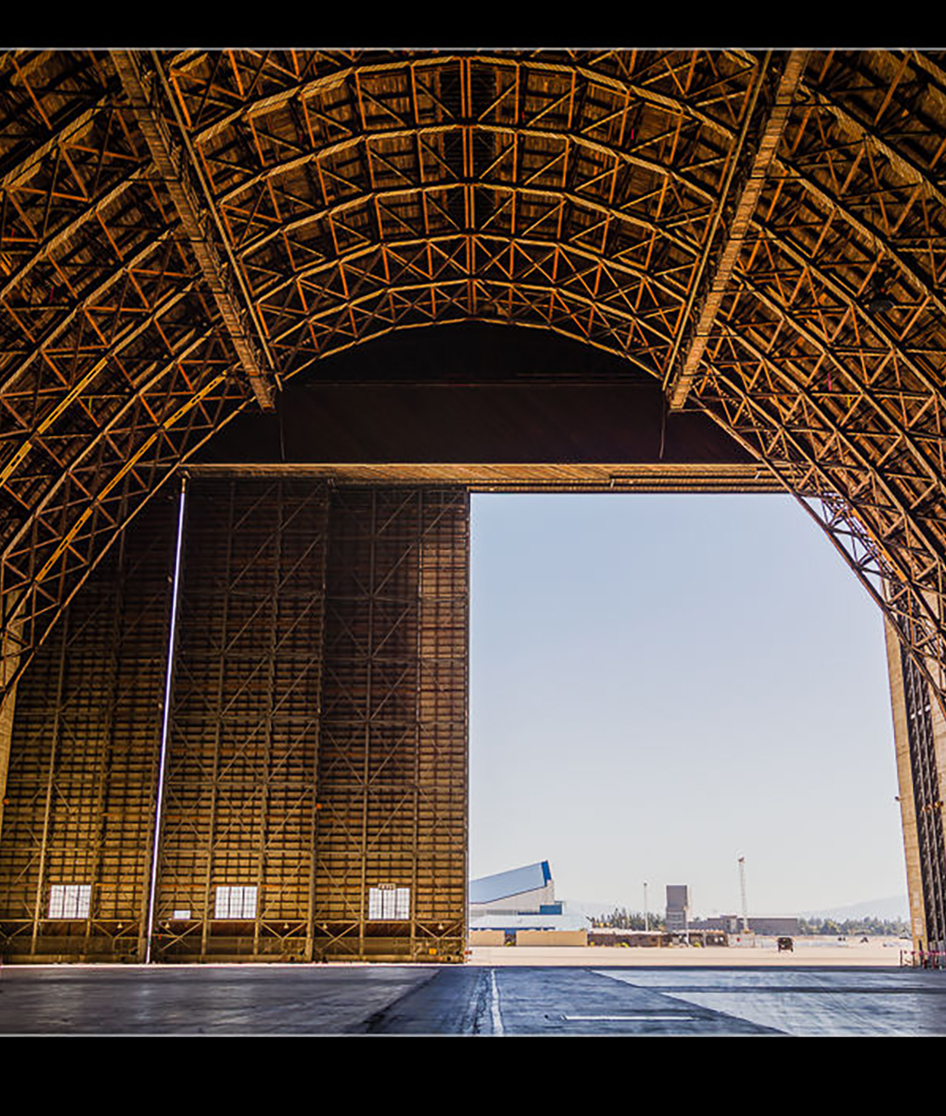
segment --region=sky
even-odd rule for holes
[[[906,893],[891,711],[881,613],[823,533],[791,497],[776,495],[652,495],[616,494],[474,494],[472,498],[470,740],[470,869],[473,877],[549,859],[558,898],[642,908],[645,881],[651,910],[663,911],[666,884],[689,883],[692,910],[698,917],[741,910],[737,857],[745,856],[749,914],[792,914]]]

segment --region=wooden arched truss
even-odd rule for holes
[[[4,685],[10,687],[83,579],[150,495],[213,434],[245,408],[270,408],[280,387],[327,356],[388,332],[471,319],[552,330],[618,355],[661,381],[671,410],[702,409],[762,461],[818,520],[886,613],[941,701],[946,693],[946,457],[944,451],[946,300],[946,73],[944,59],[914,52],[583,51],[467,53],[236,51],[216,52],[12,52],[0,55],[0,520]]]

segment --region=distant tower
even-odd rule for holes
[[[689,903],[688,885],[666,885],[666,931],[683,931],[687,930]]]
[[[747,911],[746,885],[745,880],[745,856],[738,857],[740,881],[742,909],[743,933],[747,935],[749,931]]]

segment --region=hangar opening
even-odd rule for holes
[[[789,496],[769,495],[472,494],[471,600],[470,851],[472,878],[549,859],[564,913],[546,924],[571,931],[589,927],[586,915],[642,910],[646,883],[652,913],[663,915],[664,884],[676,881],[690,885],[690,920],[741,911],[737,856],[747,855],[751,914],[798,915],[906,893],[883,618],[820,533]],[[474,916],[471,926],[508,931],[540,924],[538,916],[502,919],[492,912],[492,920]]]

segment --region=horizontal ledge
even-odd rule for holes
[[[191,464],[183,471],[192,478],[239,476],[250,478],[281,477],[306,477],[329,480],[336,484],[443,484],[464,486],[473,491],[560,491],[729,492],[785,492],[785,487],[772,472],[760,464],[586,463],[398,463],[361,464],[311,463],[235,463]]]

